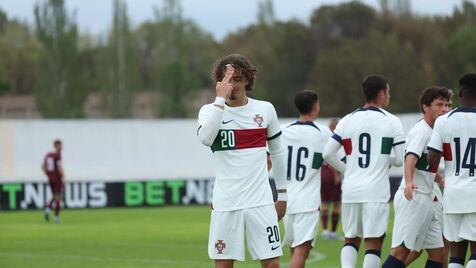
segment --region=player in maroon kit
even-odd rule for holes
[[[61,205],[62,195],[64,188],[65,182],[64,173],[61,162],[61,158],[62,142],[59,140],[55,140],[54,143],[55,152],[50,152],[45,156],[42,167],[43,172],[47,175],[49,184],[52,194],[52,198],[45,209],[44,214],[46,221],[49,221],[49,215],[50,209],[54,208],[55,214],[54,221],[59,224],[59,216]]]
[[[321,198],[322,202],[321,207],[321,215],[323,226],[322,239],[325,240],[331,239],[332,240],[343,240],[337,233],[337,228],[340,215],[341,187],[341,175],[335,170],[326,163],[321,166]],[[329,210],[332,203],[332,226],[329,231],[328,224],[328,220]],[[333,132],[338,122],[338,119],[332,119],[329,125],[330,130]]]

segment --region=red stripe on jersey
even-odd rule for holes
[[[262,147],[266,147],[266,143],[267,129],[265,128],[262,128],[258,129],[245,129],[235,130],[236,147],[234,148],[239,149],[253,148]]]
[[[344,139],[342,140],[342,144],[344,148],[345,152],[346,155],[350,155],[352,152],[352,143],[350,138],[346,139]]]
[[[439,165],[435,165],[431,167],[430,166],[429,171],[432,173],[437,173]]]
[[[443,156],[446,162],[447,161],[452,161],[452,154],[451,147],[450,143],[443,143]]]

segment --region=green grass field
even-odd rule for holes
[[[66,210],[62,212],[62,222],[58,224],[45,222],[41,211],[0,212],[0,267],[46,267],[50,268],[57,267],[171,267],[175,268],[190,267],[213,267],[213,261],[209,260],[207,253],[208,230],[210,211],[207,206],[191,206],[187,207],[171,207],[124,209]],[[309,267],[333,268],[339,266],[339,258],[342,242],[334,241],[323,241],[318,239],[309,259]],[[247,254],[247,262],[237,262],[235,267],[260,267],[258,262],[253,262]],[[390,237],[387,237],[381,259],[386,258],[389,250]],[[288,249],[280,260],[285,268],[289,260]],[[425,255],[410,267],[424,267]],[[364,251],[362,247],[359,252],[359,263],[362,263]]]

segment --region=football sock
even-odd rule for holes
[[[427,261],[425,265],[425,268],[442,268],[442,264],[443,263],[434,261],[428,260]]]
[[[327,230],[328,220],[328,212],[327,210],[323,210],[322,212],[321,210],[322,216],[323,230]]]
[[[344,268],[353,268],[356,266],[358,251],[358,247],[352,244],[349,243],[344,245],[341,252],[341,267]]]
[[[380,258],[380,251],[378,250],[367,250],[365,255],[363,264],[363,268],[379,268],[381,267]]]
[[[463,268],[464,266],[465,259],[464,258],[456,257],[450,257],[450,259],[449,263],[448,268]]]
[[[468,262],[466,267],[469,268],[476,268],[476,254],[475,254],[471,255],[471,256],[469,260],[469,262]]]
[[[335,232],[336,232],[339,219],[339,214],[335,213],[333,213],[332,216],[332,231]]]
[[[60,201],[55,201],[55,215],[58,216],[59,216],[60,210]]]
[[[382,266],[382,268],[405,268],[405,263],[397,259],[391,255],[390,254]]]

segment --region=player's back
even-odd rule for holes
[[[44,159],[44,165],[46,169],[46,171],[49,177],[54,178],[59,176],[59,167],[61,159],[61,155],[59,153],[55,152],[51,152],[47,153]]]
[[[474,193],[476,193],[476,178],[475,174],[476,168],[476,109],[466,108],[457,108],[445,115],[439,117],[435,123],[434,134],[440,137],[443,143],[442,147],[442,151],[445,162],[445,190],[444,199],[445,213],[461,213],[476,212],[476,199]],[[431,149],[435,149],[433,137],[428,146]]]
[[[382,109],[374,107],[361,108],[346,116],[340,121],[335,130],[334,138],[343,145],[346,155],[346,167],[342,189],[343,194],[342,198],[342,202],[347,203],[372,202],[387,202],[390,197],[389,174],[390,160],[390,156],[393,146],[404,143],[404,138],[403,129],[400,120],[393,115]]]
[[[293,123],[282,126],[282,134],[283,146],[286,152],[287,165],[288,195],[287,214],[303,212],[316,211],[319,207],[321,202],[320,193],[321,178],[320,170],[323,160],[322,153],[325,146],[332,134],[328,127],[310,121],[302,122],[298,121]]]

